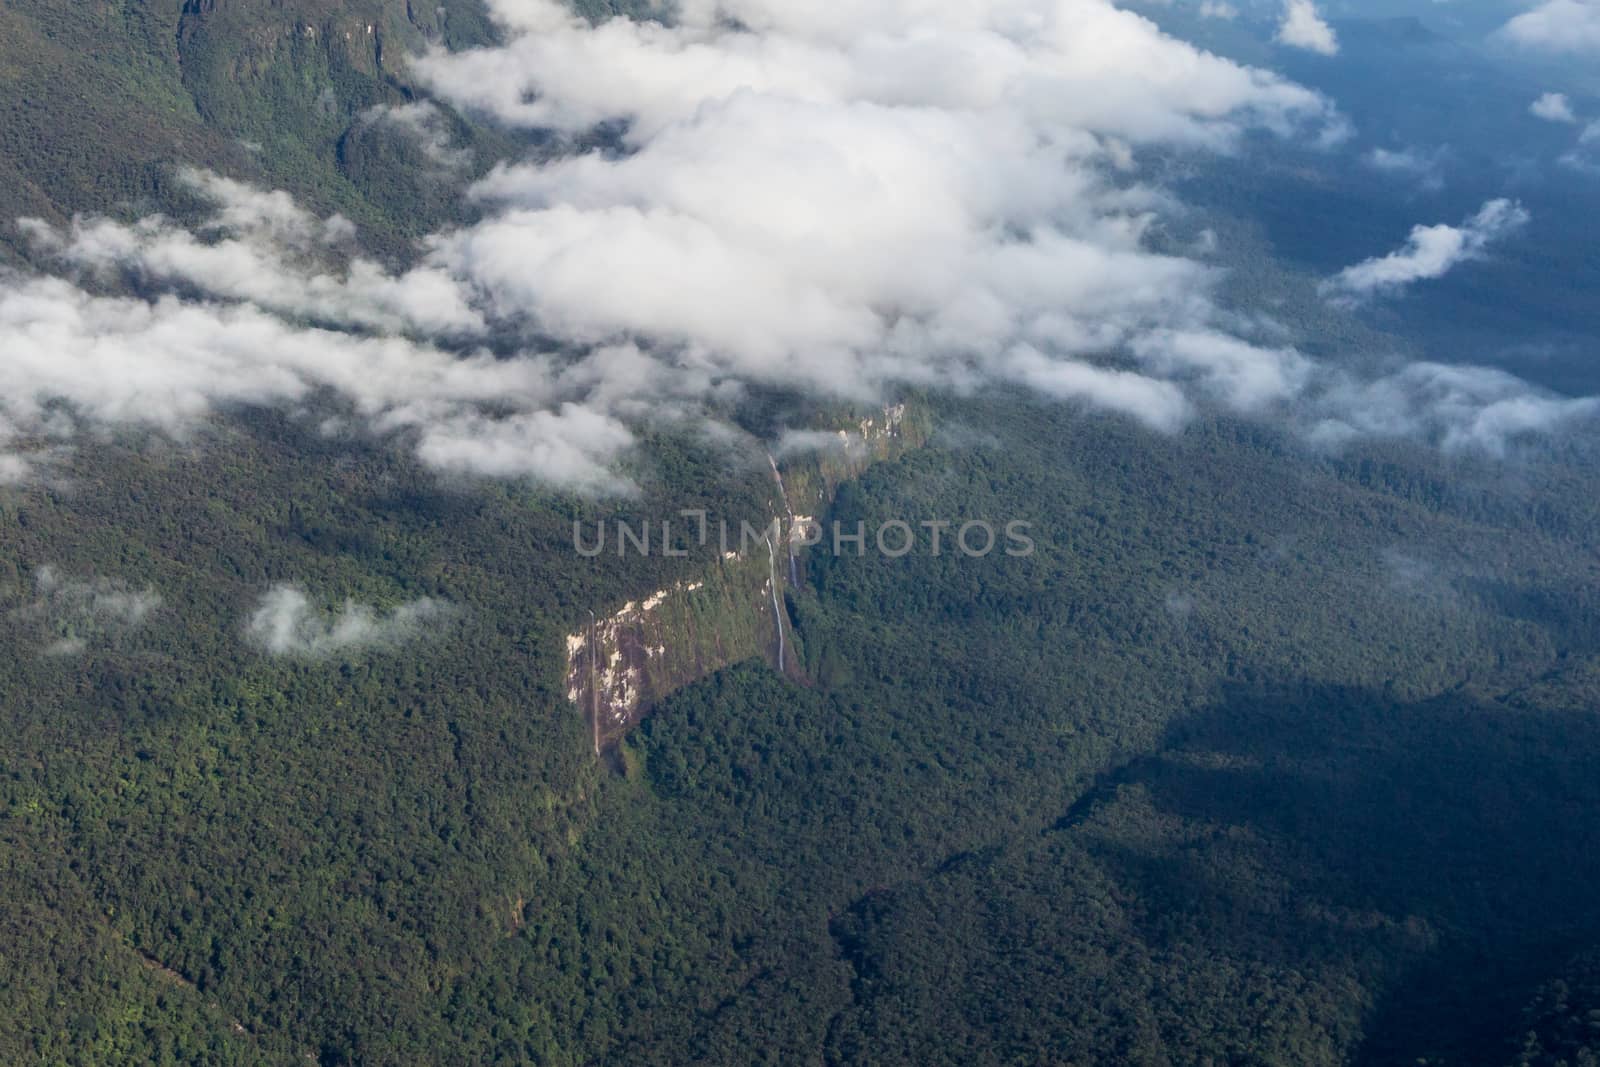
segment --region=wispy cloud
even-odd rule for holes
[[[411,139],[427,160],[446,177],[470,166],[473,159],[472,150],[455,145],[451,121],[435,103],[427,100],[418,100],[401,105],[380,105],[369,109],[361,115],[364,122],[392,127]]]
[[[131,272],[141,284],[180,284],[215,298],[248,303],[273,312],[337,326],[351,326],[387,333],[407,331],[436,336],[474,336],[483,332],[484,322],[454,278],[426,265],[395,275],[367,258],[339,256],[337,246],[348,243],[355,229],[339,215],[323,220],[300,208],[286,193],[268,193],[200,171],[186,170],[180,176],[183,182],[215,204],[216,212],[199,234],[175,226],[158,215],[130,225],[104,219],[77,219],[64,233],[38,220],[23,220],[22,228],[38,249],[68,265],[109,277]]]
[[[1337,381],[1306,407],[1313,419],[1308,432],[1313,443],[1336,448],[1361,439],[1407,439],[1425,442],[1451,452],[1479,452],[1501,456],[1515,441],[1556,431],[1580,420],[1591,420],[1600,414],[1600,399],[1562,397],[1540,391],[1510,374],[1487,368],[1418,363],[1378,379]]]
[[[1444,185],[1442,164],[1449,154],[1445,147],[1426,152],[1416,148],[1390,149],[1379,147],[1373,149],[1363,157],[1363,162],[1372,169],[1389,174],[1412,178],[1425,188],[1436,189]]]
[[[1600,172],[1600,120],[1595,120],[1588,123],[1581,131],[1572,149],[1561,157],[1561,162],[1576,169],[1592,172]]]
[[[45,648],[46,655],[70,655],[82,652],[92,644],[114,641],[140,627],[162,605],[162,597],[152,588],[135,589],[122,580],[103,577],[78,577],[65,574],[53,565],[37,567],[34,578],[37,599],[22,612],[43,621],[51,635]]]
[[[546,410],[556,392],[555,375],[545,359],[500,360],[487,353],[461,354],[399,337],[367,336],[295,326],[252,305],[222,306],[164,297],[156,301],[95,296],[62,279],[33,278],[0,285],[0,409],[11,437],[0,436],[0,448],[22,436],[47,432],[64,436],[74,424],[142,426],[182,436],[220,409],[235,404],[279,405],[303,403],[322,393],[349,406],[373,432],[405,434],[423,454],[510,417],[526,447],[521,465],[501,459],[492,474],[537,475],[556,485],[593,490],[615,489],[620,483],[607,466],[632,437],[619,421],[572,404]],[[70,416],[59,410],[62,399],[70,403]],[[510,416],[484,414],[490,406]]]
[[[442,602],[429,599],[413,600],[383,613],[348,600],[340,610],[321,610],[313,606],[307,594],[293,586],[279,585],[264,595],[247,622],[246,633],[250,642],[271,655],[293,657],[320,658],[375,649],[392,648],[409,641],[420,639],[453,616],[454,610]]]
[[[1472,217],[1459,226],[1439,225],[1414,227],[1405,246],[1396,251],[1346,268],[1323,285],[1323,294],[1336,301],[1353,302],[1379,295],[1397,292],[1418,281],[1439,278],[1461,263],[1482,256],[1489,244],[1525,226],[1532,216],[1518,203],[1507,199],[1496,199],[1487,203]]]

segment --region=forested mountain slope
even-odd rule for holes
[[[435,228],[449,209],[414,142],[366,116],[375,105],[405,103],[414,93],[405,71],[407,56],[420,48],[484,43],[492,32],[480,2],[469,0],[435,8],[393,0],[295,0],[267,5],[238,0],[124,0],[67,6],[42,0],[13,0],[0,9],[0,79],[7,103],[0,121],[0,215],[7,219],[5,241],[16,243],[10,221],[25,214],[60,220],[77,212],[141,212],[195,208],[172,179],[175,163],[203,166],[289,190],[324,213],[341,210],[382,245]],[[450,130],[471,145],[474,129],[451,118]]]
[[[1101,1058],[1132,1047],[1158,1059],[1259,1050],[1267,1061],[1337,1062],[1366,1048],[1390,1003],[1439,994],[1437,1031],[1503,1017],[1597,933],[1581,869],[1596,834],[1589,741],[1597,565],[1570,553],[1594,498],[1542,483],[1543,515],[1527,519],[1519,496],[1477,470],[1378,456],[1285,469],[1284,443],[1226,424],[1183,446],[1022,405],[987,439],[959,433],[846,486],[831,516],[850,522],[912,506],[980,516],[1030,506],[1042,549],[1019,570],[989,560],[816,558],[791,610],[816,688],[747,666],[674,696],[628,745],[624,775],[604,770],[563,687],[563,636],[591,603],[667,577],[592,567],[565,550],[566,516],[522,494],[436,494],[395,458],[376,451],[328,482],[303,464],[313,439],[270,421],[193,456],[110,453],[93,468],[115,492],[26,491],[8,495],[6,834],[14,913],[8,1056],[111,1061],[167,1048],[178,1060],[377,1062],[928,1060],[936,1047],[964,1062]],[[256,590],[276,579],[311,577],[379,605],[428,597],[455,606],[423,642],[289,662],[262,659],[242,630]],[[30,566],[45,560],[76,580],[111,569],[162,602],[136,631],[122,632],[41,584]],[[1429,961],[1490,949],[1516,964],[1504,988],[1438,988]],[[1098,1023],[1080,1017],[1087,974],[1101,997],[1132,998]],[[44,654],[63,637],[87,643],[81,659]],[[985,422],[994,411],[955,405],[941,417]],[[1580,456],[1542,477],[1587,479]]]

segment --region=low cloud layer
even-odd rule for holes
[[[1486,203],[1479,212],[1459,226],[1437,225],[1414,227],[1405,246],[1396,251],[1346,268],[1323,285],[1324,294],[1337,301],[1353,302],[1379,295],[1393,294],[1419,281],[1439,278],[1459,264],[1482,256],[1489,245],[1526,225],[1531,216],[1519,203],[1506,199],[1497,199]]]
[[[1146,153],[1228,151],[1248,130],[1322,144],[1348,130],[1328,100],[1280,77],[1202,52],[1103,0],[919,0],[803,6],[782,0],[684,0],[676,23],[586,22],[551,0],[490,0],[506,32],[503,46],[417,58],[414,69],[443,101],[505,123],[577,135],[605,123],[617,143],[606,150],[501,165],[470,190],[483,221],[430,236],[409,266],[394,271],[361,256],[349,222],[310,214],[289,197],[194,171],[182,177],[214,212],[193,231],[161,218],[23,224],[37,254],[56,274],[0,276],[0,482],[27,480],[88,430],[133,425],[182,438],[232,406],[335,407],[345,431],[393,438],[441,473],[525,479],[586,494],[628,491],[617,469],[647,420],[706,417],[748,385],[786,385],[818,396],[869,400],[909,385],[966,390],[1004,382],[1174,433],[1202,406],[1266,416],[1337,392],[1343,378],[1216,306],[1214,267],[1155,247],[1151,235],[1182,207],[1139,177]],[[1345,294],[1391,289],[1473,254],[1507,223],[1485,215],[1463,227],[1421,228],[1406,251],[1340,275]],[[368,114],[366,121],[400,124],[441,170],[453,165],[447,126],[431,103]]]
[[[1116,351],[1154,352],[1142,337],[1215,331],[1212,270],[1147,248],[1147,233],[1170,201],[1132,176],[1143,147],[1224,150],[1248,127],[1315,139],[1340,125],[1325,99],[1278,77],[1201,52],[1102,0],[919,0],[818,9],[767,0],[685,4],[675,26],[615,20],[596,27],[545,0],[494,0],[506,46],[419,59],[416,69],[449,101],[511,123],[580,132],[599,122],[621,123],[626,150],[500,167],[472,192],[489,211],[481,224],[433,236],[418,264],[397,274],[350,253],[348,222],[313,217],[286,197],[197,173],[185,178],[217,211],[199,233],[155,217],[135,224],[85,218],[64,229],[25,224],[39,253],[96,285],[129,278],[147,298],[96,296],[69,279],[15,278],[0,286],[0,343],[19,355],[0,371],[0,442],[13,478],[25,476],[26,450],[74,436],[80,421],[144,424],[177,434],[232,403],[302,404],[324,394],[351,407],[369,432],[407,434],[422,461],[446,471],[535,478],[587,492],[626,487],[610,472],[640,418],[701,411],[707,402],[745,383],[778,384],[838,397],[868,398],[905,383],[966,388],[1004,380],[1173,430],[1192,409],[1184,387],[1149,371],[1171,360],[1142,357],[1143,370],[1102,366]],[[566,347],[559,358],[532,349],[494,358],[469,350],[491,332],[498,338],[555,337]],[[440,133],[432,111],[406,109],[370,118]]]
[[[1277,42],[1327,56],[1339,54],[1339,44],[1335,32],[1321,16],[1313,0],[1285,0],[1283,13],[1276,37]]]
[[[760,0],[685,4],[675,26],[614,20],[595,28],[553,3],[503,0],[493,6],[513,32],[506,47],[429,58],[418,67],[438,93],[509,123],[578,131],[603,121],[622,124],[627,151],[500,168],[475,189],[496,212],[486,223],[437,239],[431,260],[468,280],[500,315],[528,314],[546,330],[585,344],[638,343],[669,369],[647,377],[666,382],[764,381],[862,399],[902,382],[962,387],[1003,379],[1171,429],[1185,418],[1189,402],[1173,384],[1093,362],[1157,329],[1208,327],[1211,272],[1195,262],[1149,252],[1144,237],[1166,198],[1125,176],[1142,145],[1224,148],[1248,125],[1317,137],[1335,121],[1322,98],[1264,72],[1249,70],[1162,35],[1152,23],[1097,0],[973,4],[936,0],[812,7]]]
[[[1446,451],[1503,454],[1512,443],[1531,434],[1547,433],[1600,414],[1600,399],[1562,397],[1540,392],[1510,374],[1487,368],[1417,363],[1387,377],[1361,382],[1347,379],[1326,391],[1309,410],[1324,412],[1312,422],[1309,435],[1314,443],[1336,448],[1362,438],[1423,440]]]
[[[206,234],[190,233],[156,216],[134,225],[80,219],[64,232],[31,221],[23,227],[40,248],[61,262],[104,279],[131,273],[136,288],[157,290],[150,298],[96,295],[67,277],[10,276],[0,283],[0,478],[18,482],[30,476],[50,449],[75,438],[82,426],[133,425],[183,438],[215,413],[235,405],[301,405],[323,397],[349,409],[370,433],[404,436],[425,461],[445,470],[513,477],[533,476],[560,487],[595,493],[626,488],[609,466],[633,441],[621,421],[578,403],[547,356],[504,359],[460,346],[485,327],[460,280],[428,264],[395,276],[360,258],[339,259],[328,246],[348,240],[348,222],[312,217],[284,193],[269,193],[200,173],[185,178],[217,207]]]
[[[296,587],[281,584],[265,594],[247,622],[246,633],[251,644],[274,656],[320,658],[375,649],[391,648],[426,636],[429,631],[447,621],[453,613],[449,606],[431,599],[414,600],[384,613],[348,600],[340,610],[328,611],[315,608],[306,594]]]
[[[328,325],[443,336],[475,336],[484,332],[484,321],[455,280],[435,267],[422,266],[396,276],[367,258],[338,256],[337,249],[354,238],[354,226],[339,216],[319,220],[282,192],[268,193],[203,172],[187,170],[179,175],[185,184],[215,205],[215,214],[198,235],[157,216],[129,225],[102,219],[78,220],[64,233],[36,220],[24,220],[21,226],[41,253],[107,281],[127,275],[140,286],[180,285],[219,300],[250,304],[271,312]]]
[[[497,456],[492,474],[537,476],[557,485],[600,490],[616,483],[607,466],[631,440],[631,433],[617,420],[570,403],[547,409],[557,384],[546,360],[499,360],[485,353],[462,355],[399,337],[369,336],[292,325],[254,306],[187,302],[170,296],[153,301],[95,296],[60,278],[32,278],[0,286],[0,408],[0,447],[41,449],[45,442],[73,439],[83,424],[140,426],[182,437],[218,410],[235,404],[293,405],[327,394],[359,415],[372,432],[408,434],[424,458],[436,455],[447,468],[463,453],[462,442],[517,441],[517,456]],[[487,404],[514,410],[490,418],[481,412]]]

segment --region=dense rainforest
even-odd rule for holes
[[[1013,399],[942,406],[943,435],[845,487],[833,508],[843,523],[901,514],[1032,515],[1039,549],[1029,560],[815,555],[786,608],[807,652],[807,685],[758,662],[724,671],[667,699],[625,743],[619,771],[593,758],[579,711],[560,692],[561,636],[592,602],[622,597],[630,579],[609,566],[611,587],[563,545],[565,515],[523,492],[430,492],[403,461],[377,451],[328,479],[307,476],[305,430],[265,420],[196,452],[97,456],[109,492],[15,490],[7,496],[5,875],[9,885],[6,1056],[18,1062],[549,1062],[1070,1062],[1214,1059],[1516,1062],[1527,1041],[1583,1043],[1552,992],[1600,936],[1592,892],[1596,848],[1594,557],[1574,550],[1593,520],[1581,454],[1529,464],[1553,484],[1511,487],[1469,463],[1376,455],[1282,465],[1286,443],[1254,427],[1219,423],[1182,445]],[[460,610],[406,647],[288,663],[264,658],[242,636],[250,590],[285,574],[383,604],[425,593]],[[32,573],[45,562],[67,575],[114,572],[162,600],[138,631],[124,633]],[[41,654],[53,639],[86,643],[76,659]]]
[[[782,674],[760,655],[709,673],[664,699],[602,759],[566,687],[567,641],[591,618],[717,565],[714,556],[580,556],[572,526],[693,509],[760,524],[773,509],[769,456],[678,427],[651,429],[633,498],[599,501],[512,480],[442,479],[386,440],[329,440],[311,412],[240,407],[192,438],[123,433],[63,456],[52,478],[0,488],[0,1062],[38,1064],[1583,1064],[1600,1055],[1600,555],[1600,452],[1584,435],[1524,444],[1495,457],[1377,441],[1330,453],[1263,419],[1211,413],[1177,436],[1002,389],[915,395],[927,440],[843,478],[825,500],[824,523],[1027,521],[1031,556],[804,552],[779,606],[800,664]],[[196,212],[173,159],[249,178],[351,218],[381,257],[475,208],[444,190],[414,141],[366,118],[373,105],[411,100],[405,50],[482,43],[495,31],[479,5],[326,0],[58,3],[0,2],[0,217]],[[317,655],[267,655],[250,621],[263,593],[287,582],[309,589],[329,626],[347,601],[390,613],[433,604],[404,642],[351,642]],[[443,109],[474,174],[543,142]],[[744,396],[730,416],[757,439],[803,402],[781,390]],[[0,254],[17,269],[34,253],[6,228]]]

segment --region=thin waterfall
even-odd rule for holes
[[[764,539],[769,550],[769,585],[771,589],[772,600],[778,641],[778,669],[780,674],[784,672],[785,664],[785,641],[781,610],[777,593],[777,586],[775,564],[775,550],[769,534]]]
[[[765,453],[777,485],[785,512],[789,520],[786,540],[789,576],[789,580],[792,588],[798,588],[797,565],[794,542],[795,528],[795,514],[788,498],[781,472],[770,450]]]

